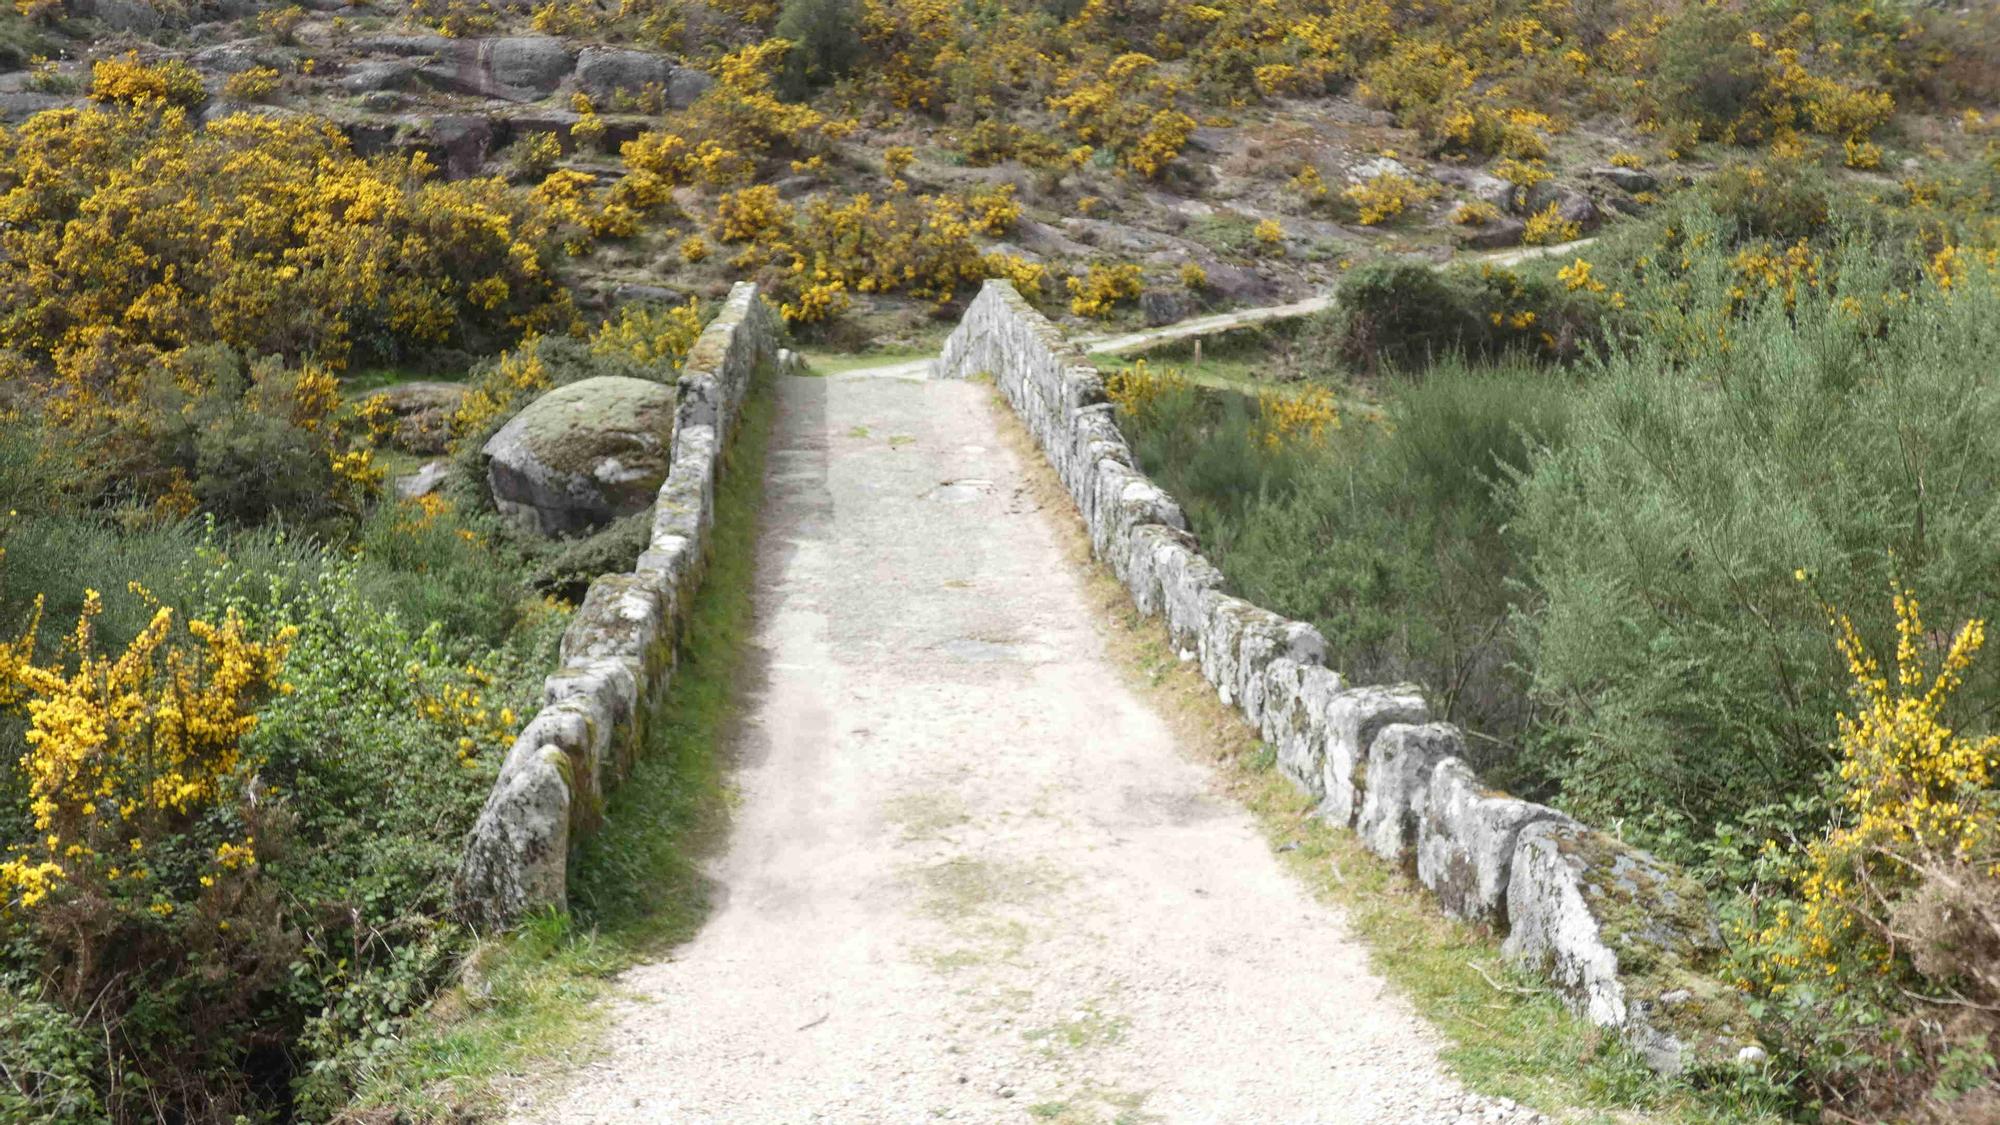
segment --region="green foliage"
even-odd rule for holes
[[[650,542],[652,513],[647,510],[615,521],[587,537],[554,541],[540,551],[533,565],[532,582],[537,589],[571,601],[580,601],[592,580],[603,574],[629,571]]]
[[[1741,11],[1733,7],[1701,4],[1691,5],[1681,18],[1670,23],[1661,36],[1657,91],[1664,108],[1673,115],[1695,121],[1708,136],[1728,133],[1757,112],[1766,79],[1763,55],[1746,40],[1752,24]]]
[[[1355,369],[1372,372],[1383,369],[1416,370],[1454,356],[1490,361],[1508,355],[1572,358],[1595,343],[1603,331],[1604,308],[1598,303],[1568,293],[1552,279],[1546,266],[1509,270],[1487,266],[1442,271],[1419,263],[1391,260],[1358,265],[1342,280],[1337,308],[1324,318],[1320,329],[1331,351]]]
[[[90,1030],[71,1021],[66,1012],[37,998],[33,985],[11,976],[0,976],[0,1119],[27,1125],[90,1125],[104,1120],[103,1102],[95,1084],[104,1070],[103,1043]]]
[[[57,1107],[96,1104],[115,1117],[154,1103],[205,1120],[258,1111],[288,1086],[304,1118],[326,1117],[340,1106],[356,1073],[393,1043],[397,1021],[419,1006],[449,971],[466,938],[450,919],[449,881],[460,847],[516,727],[537,702],[565,615],[529,598],[520,569],[478,542],[481,525],[434,503],[390,505],[375,513],[359,538],[333,551],[268,530],[227,532],[215,525],[143,523],[127,529],[99,516],[43,512],[8,524],[4,626],[15,629],[39,590],[56,620],[69,616],[86,585],[115,592],[132,579],[194,616],[234,610],[260,627],[298,629],[284,677],[291,688],[264,707],[245,747],[245,785],[255,771],[258,861],[241,896],[211,901],[117,953],[134,962],[118,988],[82,996],[59,991],[53,965],[20,944],[0,949],[0,968],[23,974],[0,1000],[0,1030],[13,1018],[36,1020],[36,1035],[0,1048],[9,1080],[38,1083]],[[121,643],[143,627],[151,608],[138,597],[108,595],[98,624],[104,643]],[[22,839],[21,781],[11,756],[0,767],[0,838]],[[147,855],[163,878],[198,859],[172,840],[152,840]]]
[[[1489,765],[1510,766],[1503,745],[1528,728],[1531,714],[1505,627],[1520,566],[1513,538],[1505,534],[1504,478],[1526,465],[1530,449],[1559,439],[1575,383],[1565,374],[1523,363],[1484,368],[1449,362],[1422,377],[1392,384],[1386,419],[1352,422],[1321,446],[1270,446],[1260,438],[1249,399],[1171,391],[1126,421],[1142,464],[1186,505],[1207,550],[1239,595],[1317,626],[1328,639],[1331,662],[1356,683],[1414,680],[1429,686],[1439,714],[1502,741],[1478,743]]]
[[[1686,856],[1688,840],[1759,807],[1812,791],[1825,768],[1842,685],[1819,608],[1793,578],[1804,567],[1836,605],[1869,607],[1894,567],[1942,621],[1979,616],[2000,592],[1989,558],[2000,545],[2000,454],[1984,436],[2000,421],[2000,393],[1981,375],[2000,328],[1989,286],[1949,295],[1928,284],[1882,313],[1883,296],[1900,288],[1877,246],[1854,243],[1832,257],[1824,287],[1754,297],[1738,311],[1726,255],[1727,227],[1712,217],[1690,242],[1707,246],[1688,275],[1650,285],[1632,301],[1640,318],[1685,329],[1644,333],[1592,375],[1565,446],[1542,454],[1522,481],[1514,528],[1526,543],[1537,601],[1525,623],[1526,656],[1556,737],[1545,765],[1574,809],[1603,823],[1619,819],[1666,849]],[[1972,708],[1985,709],[1997,685],[1989,673],[1967,687]],[[1861,621],[1865,636],[1882,637],[1887,621]]]
[[[700,861],[719,841],[732,803],[720,749],[736,713],[738,685],[751,638],[757,510],[775,404],[766,389],[749,397],[718,488],[712,549],[702,587],[694,599],[672,686],[648,718],[645,747],[630,777],[609,795],[604,826],[580,844],[570,870],[571,914],[530,918],[513,933],[475,949],[465,962],[466,986],[449,994],[439,1013],[411,1027],[366,1070],[356,1103],[363,1109],[385,1107],[417,1122],[456,1121],[485,1107],[494,1078],[519,1072],[530,1059],[579,1041],[600,1009],[587,1003],[605,994],[609,977],[635,961],[691,937],[708,911],[711,888]]]
[[[785,58],[779,88],[787,97],[801,98],[814,88],[824,86],[846,75],[862,54],[861,19],[857,0],[785,0],[774,34],[793,43]]]

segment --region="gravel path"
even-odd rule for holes
[[[597,1057],[514,1109],[517,1122],[1427,1122],[1540,1120],[1507,1104],[1470,1097],[1440,1067],[1434,1035],[1372,971],[1339,916],[1284,874],[1245,811],[1220,797],[1208,769],[1188,759],[1111,664],[1057,528],[1072,512],[1038,509],[987,387],[862,373],[782,380],[758,567],[756,656],[736,774],[742,797],[726,852],[712,863],[719,904],[702,933],[668,960],[634,969]]]

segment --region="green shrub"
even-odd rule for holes
[[[1568,293],[1551,279],[1547,263],[1515,270],[1488,266],[1443,270],[1408,261],[1387,260],[1357,266],[1342,279],[1336,309],[1320,318],[1329,349],[1354,369],[1372,373],[1385,369],[1416,371],[1455,355],[1485,361],[1512,354],[1570,359],[1594,346],[1604,332],[1602,304]]]
[[[1830,256],[1823,286],[1753,298],[1731,316],[1712,312],[1735,307],[1725,231],[1718,221],[1694,240],[1695,269],[1634,296],[1634,313],[1649,321],[1707,325],[1700,331],[1643,334],[1591,376],[1565,446],[1541,453],[1521,483],[1514,529],[1523,541],[1537,598],[1524,619],[1523,648],[1555,737],[1544,763],[1572,807],[1599,823],[1620,820],[1669,851],[1757,808],[1817,791],[1844,685],[1820,608],[1794,576],[1803,567],[1834,605],[1877,608],[1891,572],[1900,574],[1940,622],[1988,615],[2000,588],[1991,560],[2000,549],[2000,449],[1989,438],[2000,421],[2000,390],[1984,375],[2000,336],[2000,301],[1985,284],[1948,294],[1921,284],[1907,305],[1884,298],[1900,287],[1878,246],[1860,242]],[[1966,688],[1967,711],[1990,710],[1998,684],[1989,671]],[[1889,628],[1881,611],[1857,623],[1878,644]]]
[[[86,1028],[73,1023],[63,1011],[38,999],[32,985],[0,974],[0,1119],[25,1125],[92,1125],[105,1119],[102,1094],[98,1085],[105,1073],[103,1041]]]
[[[774,31],[777,37],[791,41],[780,80],[780,88],[788,98],[802,98],[815,87],[825,86],[847,74],[861,55],[860,12],[855,0],[786,0]]]
[[[1439,714],[1487,735],[1474,746],[1484,766],[1511,767],[1511,744],[1529,725],[1529,705],[1506,627],[1519,568],[1498,485],[1526,464],[1530,448],[1559,441],[1573,381],[1560,372],[1524,363],[1483,369],[1450,362],[1416,379],[1400,379],[1387,388],[1388,416],[1380,421],[1351,419],[1320,448],[1288,444],[1275,450],[1259,438],[1252,404],[1241,396],[1201,397],[1189,390],[1167,393],[1125,423],[1142,464],[1184,503],[1205,548],[1238,595],[1318,626],[1329,640],[1330,662],[1356,683],[1414,680],[1428,687]]]
[[[533,565],[532,582],[535,588],[552,596],[579,603],[591,582],[601,574],[629,572],[650,543],[653,513],[647,510],[616,520],[593,534],[577,539],[558,540],[544,545]]]
[[[1751,25],[1740,11],[1720,5],[1691,5],[1665,28],[1659,41],[1660,66],[1653,85],[1663,108],[1672,116],[1696,122],[1705,137],[1749,141],[1761,135],[1756,128],[1766,79],[1763,56],[1747,41]]]

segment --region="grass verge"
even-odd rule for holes
[[[1444,1038],[1442,1056],[1471,1091],[1522,1102],[1565,1122],[1676,1125],[1764,1125],[1784,1120],[1762,1107],[1771,1102],[1760,1074],[1746,1074],[1739,1085],[1704,1088],[1655,1076],[1617,1037],[1570,1014],[1550,988],[1505,966],[1493,937],[1443,915],[1425,890],[1398,869],[1362,847],[1357,837],[1313,816],[1314,803],[1277,772],[1274,755],[1233,709],[1222,704],[1195,664],[1178,659],[1159,620],[1140,616],[1120,581],[1096,559],[1069,497],[998,393],[991,399],[1007,441],[1026,465],[1034,498],[1058,514],[1058,533],[1085,578],[1086,593],[1100,620],[1112,659],[1173,728],[1182,746],[1213,764],[1223,791],[1252,811],[1278,859],[1320,899],[1338,907],[1370,953],[1370,962]]]
[[[351,1121],[376,1121],[377,1111],[395,1110],[398,1122],[465,1121],[496,1108],[509,1087],[554,1071],[590,1047],[601,1027],[603,1006],[592,1003],[611,991],[614,974],[692,937],[708,914],[710,892],[698,864],[723,838],[732,802],[723,747],[736,711],[735,685],[748,648],[753,607],[755,545],[765,463],[776,406],[768,380],[751,395],[719,485],[709,567],[693,605],[674,681],[650,717],[645,750],[629,778],[609,795],[604,826],[581,844],[570,870],[571,913],[533,918],[512,933],[482,943],[469,954],[461,979],[403,1033],[399,1047],[365,1077],[349,1115]]]

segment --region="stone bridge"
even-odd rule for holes
[[[1092,366],[1006,283],[992,282],[971,306],[936,363],[772,379],[777,411],[757,559],[755,658],[733,756],[742,803],[712,872],[723,898],[701,934],[666,960],[634,970],[604,1050],[572,1085],[523,1099],[518,1118],[537,1121],[861,1121],[1089,1119],[1257,1122],[1540,1120],[1533,1111],[1466,1093],[1438,1061],[1438,1038],[1374,972],[1339,911],[1313,898],[1194,749],[1213,734],[1147,690],[1110,615],[1128,600],[1266,745],[1316,816],[1347,830],[1435,897],[1437,908],[1491,933],[1518,968],[1546,980],[1590,1022],[1617,1029],[1661,1071],[1724,1065],[1755,1046],[1735,995],[1707,975],[1720,943],[1700,889],[1681,874],[1556,811],[1485,789],[1460,758],[1461,732],[1430,720],[1420,686],[1347,684],[1318,632],[1229,595],[1175,502],[1136,467]],[[562,901],[568,850],[622,771],[648,700],[670,684],[676,623],[698,580],[720,451],[754,375],[783,366],[769,312],[741,285],[689,359],[671,472],[656,511],[654,544],[632,574],[601,578],[577,613],[543,711],[518,741],[469,848],[460,894],[495,922]]]

